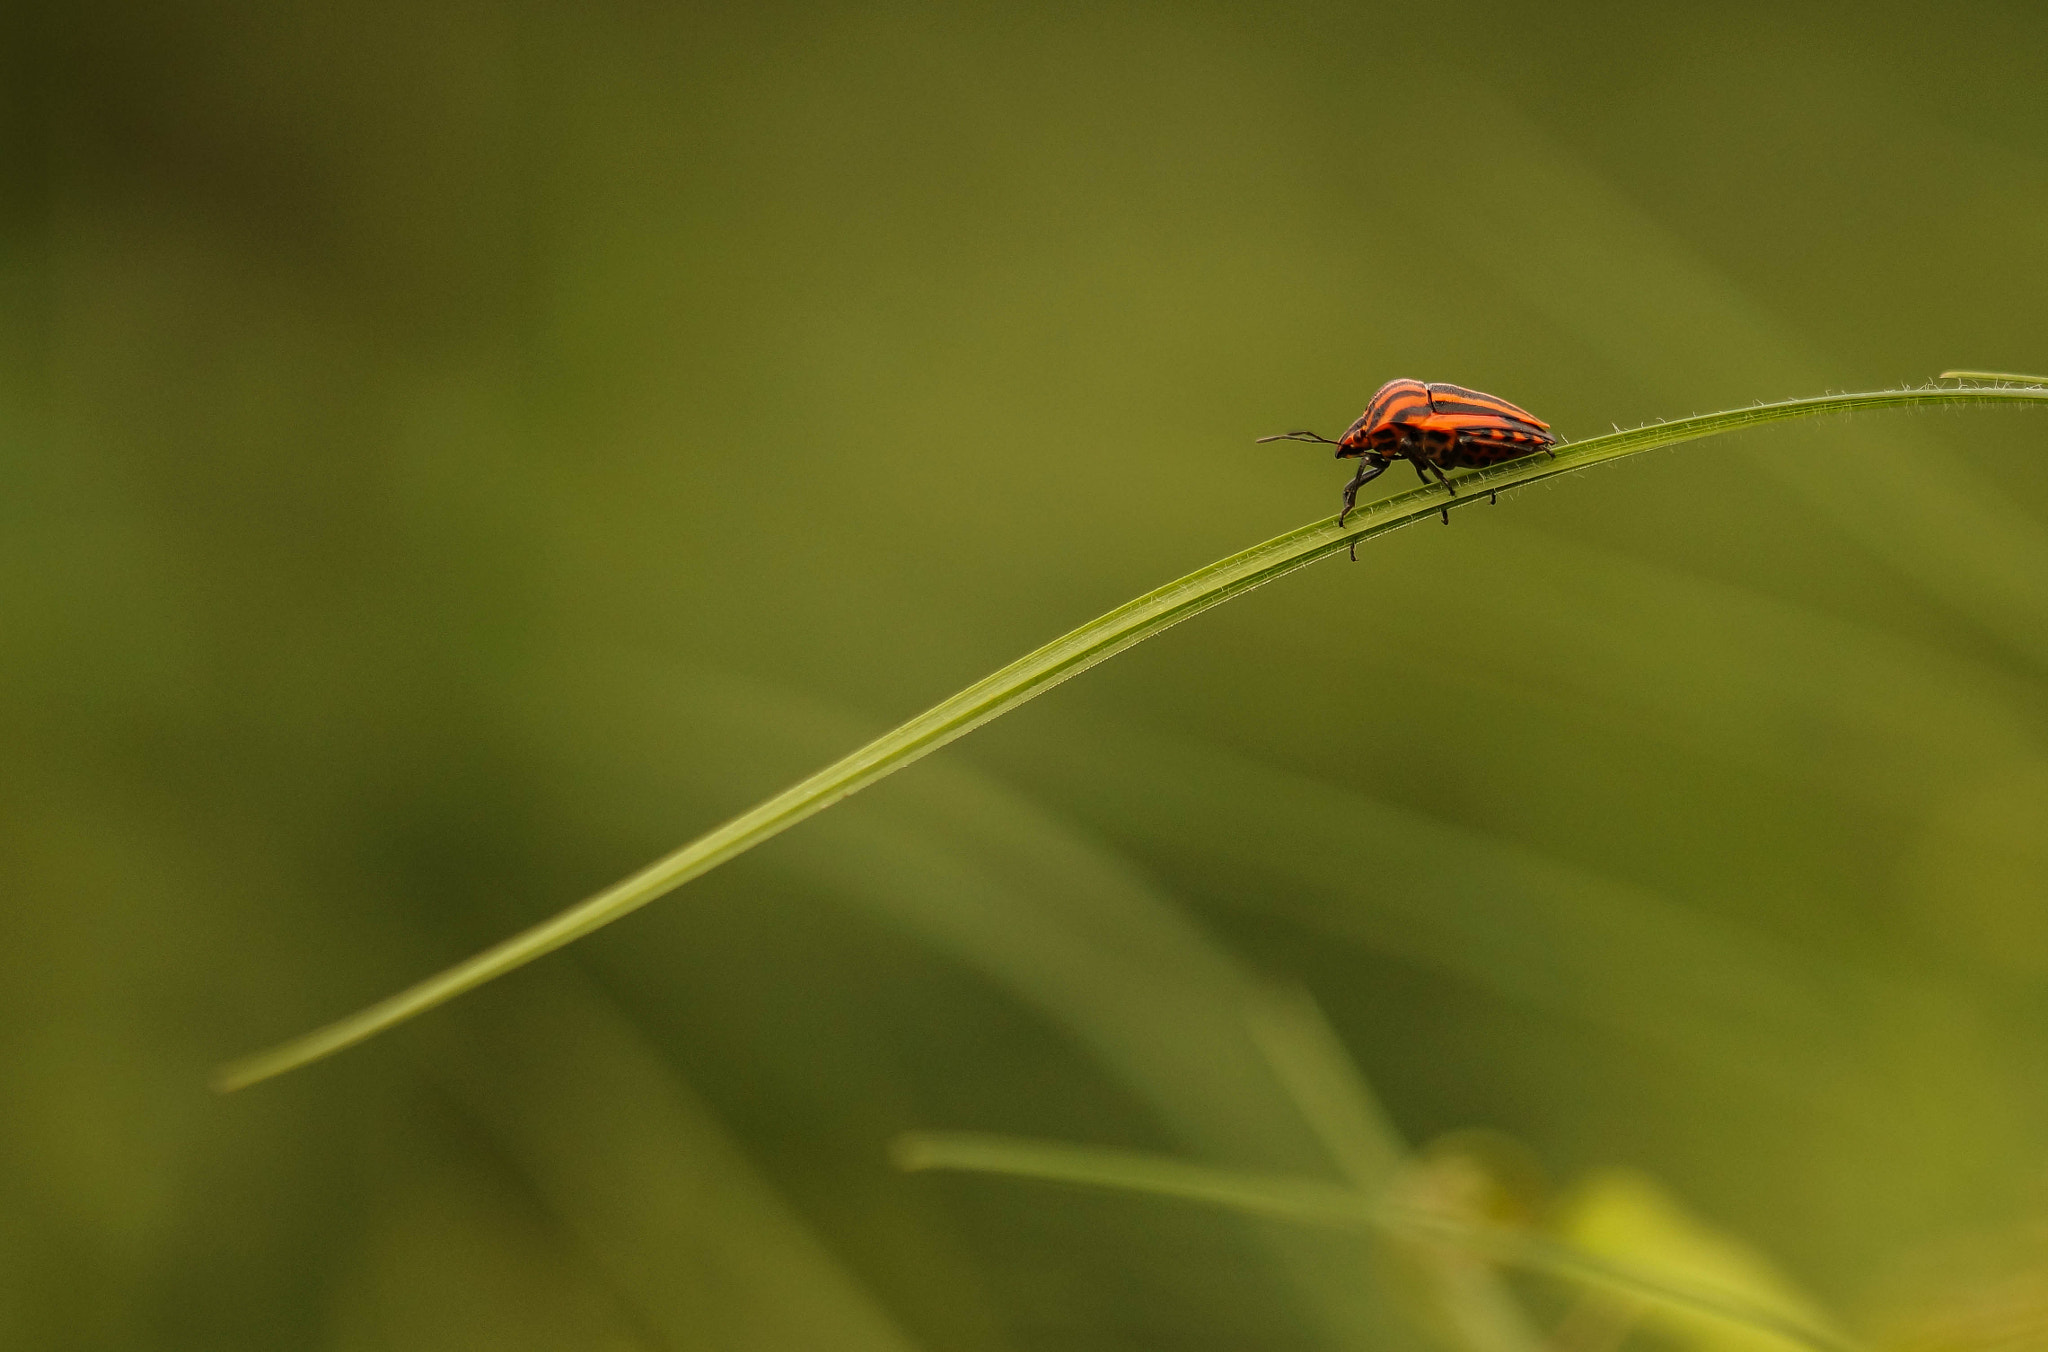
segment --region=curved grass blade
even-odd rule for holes
[[[1553,458],[1532,457],[1451,476],[1455,496],[1434,487],[1412,489],[1353,512],[1344,526],[1326,518],[1214,563],[1123,605],[1017,660],[850,754],[599,893],[387,999],[286,1043],[220,1067],[211,1081],[220,1092],[233,1091],[336,1053],[563,946],[621,917],[1134,644],[1224,601],[1371,538],[1487,499],[1489,495],[1658,448],[1776,422],[1881,409],[1970,404],[2048,404],[2048,388],[1925,388],[1801,398],[1671,421],[1557,446]]]
[[[1857,1343],[1735,1293],[1680,1281],[1523,1230],[1471,1223],[1411,1207],[1390,1206],[1353,1187],[1309,1178],[1225,1170],[1141,1152],[970,1132],[911,1132],[891,1143],[893,1162],[906,1171],[945,1170],[993,1174],[1175,1198],[1293,1223],[1340,1229],[1380,1231],[1399,1238],[1430,1241],[1477,1253],[1503,1264],[1617,1292],[1651,1303],[1702,1314],[1818,1352],[1860,1352]]]
[[[2048,376],[1969,370],[1949,370],[1942,373],[1936,378],[1983,382],[1998,382],[2048,385]]]

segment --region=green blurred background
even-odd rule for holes
[[[1259,1009],[1322,1029],[1359,1129],[1392,1151],[1472,1128],[1529,1167],[1528,1214],[1549,1225],[1585,1179],[1626,1167],[1880,1346],[2037,1346],[2048,1303],[2048,420],[1997,410],[1876,416],[1713,441],[1536,489],[1299,574],[1151,642],[597,937],[358,1051],[225,1100],[205,1090],[208,1066],[350,1010],[584,895],[1049,637],[1188,569],[1332,511],[1345,472],[1317,450],[1252,442],[1292,426],[1339,432],[1390,376],[1469,383],[1533,408],[1566,437],[1772,398],[2048,365],[2048,14],[2027,4],[751,6],[425,2],[157,5],[87,1],[8,8],[0,51],[0,1346],[42,1349],[1514,1349],[1429,1306],[1368,1242],[1135,1196],[890,1168],[888,1142],[914,1127],[1012,1132],[1336,1180],[1342,1163],[1273,1062]],[[1568,1294],[1506,1285],[1541,1345]],[[1747,1347],[1675,1325],[1638,1340]]]

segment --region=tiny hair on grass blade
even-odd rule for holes
[[[1451,1215],[1393,1204],[1351,1186],[1304,1176],[1244,1172],[1136,1151],[973,1132],[920,1131],[901,1134],[890,1144],[893,1162],[907,1172],[944,1170],[998,1175],[1171,1198],[1307,1226],[1376,1231],[1396,1238],[1428,1241],[1479,1255],[1498,1263],[1620,1293],[1642,1302],[1699,1314],[1815,1352],[1863,1352],[1859,1345],[1840,1334],[1749,1298],[1595,1253],[1523,1228],[1471,1222]]]
[[[1776,422],[1876,410],[1950,405],[2048,404],[2048,388],[1929,387],[1804,398],[1685,418],[1555,446],[1552,457],[1532,456],[1458,474],[1450,481],[1464,491],[1450,503],[1429,487],[1409,490],[1353,512],[1344,526],[1328,517],[1218,561],[1113,610],[1002,668],[835,762],[574,906],[396,994],[321,1028],[218,1068],[210,1083],[226,1093],[313,1062],[354,1045],[599,929],[1136,643],[1267,582],[1377,536],[1486,501],[1489,495],[1658,448]]]

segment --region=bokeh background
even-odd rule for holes
[[[1946,367],[2048,368],[2048,13],[2014,3],[795,5],[340,0],[316,5],[14,4],[0,55],[0,1346],[39,1349],[1208,1349],[1785,1347],[1720,1325],[1602,1320],[1560,1284],[1150,1197],[891,1168],[888,1143],[912,1128],[982,1129],[1337,1181],[1372,1152],[1415,1193],[1455,1154],[1495,1180],[1497,1211],[1563,1234],[1601,1198],[1741,1260],[1878,1348],[2037,1346],[2048,1326],[2048,419],[1999,410],[1871,416],[1704,443],[1541,487],[1300,573],[1148,643],[572,950],[346,1056],[224,1100],[207,1068],[374,999],[588,893],[1051,636],[1171,577],[1333,510],[1344,472],[1316,449],[1252,441],[1300,425],[1336,433],[1389,376],[1463,382],[1526,404],[1568,437],[1764,399],[1922,381]],[[1310,1046],[1356,1137],[1350,1165],[1273,1048]]]

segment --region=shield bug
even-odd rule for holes
[[[1444,469],[1489,465],[1539,451],[1549,454],[1556,440],[1544,423],[1521,408],[1495,396],[1451,384],[1422,382],[1406,378],[1391,380],[1377,391],[1360,417],[1340,439],[1334,441],[1305,430],[1257,439],[1262,443],[1280,440],[1310,441],[1336,446],[1336,458],[1361,458],[1361,467],[1344,488],[1339,526],[1354,508],[1357,492],[1401,458],[1409,461],[1426,486],[1431,474],[1455,496]]]

